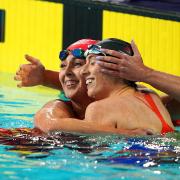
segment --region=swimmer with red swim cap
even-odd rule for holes
[[[71,106],[73,110],[71,114],[62,118],[60,117],[49,118],[48,115],[44,116],[44,112],[38,112],[35,117],[35,125],[44,131],[47,132],[55,130],[86,133],[104,133],[127,134],[148,134],[152,133],[148,130],[147,131],[137,126],[132,129],[131,128],[127,129],[122,129],[119,125],[117,129],[112,123],[108,124],[104,119],[104,116],[100,113],[105,113],[108,120],[108,115],[110,112],[105,111],[99,112],[97,108],[92,111],[98,112],[96,118],[93,118],[93,121],[91,121],[91,117],[88,115],[91,114],[89,107],[94,100],[92,96],[92,99],[87,96],[87,88],[85,84],[85,80],[80,72],[81,72],[85,63],[85,53],[91,53],[98,52],[98,49],[95,44],[89,44],[84,47],[79,44],[75,43],[70,46],[65,50],[61,51],[59,56],[61,60],[61,70],[59,74],[59,77],[61,84],[66,96],[71,100],[65,104],[69,107]],[[128,43],[121,41],[122,43],[121,45],[118,41],[117,48],[120,46],[121,51],[125,53],[133,54],[131,49]],[[114,40],[109,41],[104,41],[103,44],[101,43],[96,44],[102,46],[107,47],[104,45],[108,44],[109,45],[112,41],[112,49],[116,45]],[[39,123],[40,120],[44,121],[46,119],[52,120],[51,124]],[[50,108],[47,106],[46,112],[49,112]],[[103,108],[100,106],[99,110],[101,111]],[[59,111],[57,107],[56,115]],[[98,120],[98,113],[100,118]],[[121,108],[117,111],[120,112]],[[139,100],[134,99],[138,102]],[[82,42],[81,40],[77,42]],[[99,52],[103,54],[100,50]],[[103,95],[103,92],[100,93]],[[116,112],[114,115],[116,116]]]
[[[41,109],[36,113],[35,118],[35,126],[45,132],[49,132],[52,128],[50,127],[55,127],[59,124],[61,124],[61,120],[68,118],[78,119],[83,121],[85,117],[85,111],[87,107],[94,99],[87,96],[87,89],[84,78],[82,77],[80,73],[82,66],[86,63],[84,58],[83,53],[89,46],[98,43],[94,40],[86,39],[84,40],[80,40],[73,44],[68,47],[65,51],[61,51],[60,56],[61,60],[61,64],[60,79],[61,83],[52,83],[58,81],[57,72],[50,71],[45,69],[41,63],[37,59],[27,55],[26,59],[31,62],[32,66],[34,69],[34,74],[32,73],[32,69],[28,71],[27,68],[21,67],[16,76],[16,80],[20,80],[21,82],[20,86],[30,86],[40,84],[51,86],[64,90],[65,94],[70,100],[68,101],[57,100],[49,102]],[[83,127],[85,133],[92,133],[92,128],[94,133],[106,133],[129,134],[148,134],[149,132],[143,129],[137,129],[129,131],[125,130],[118,131],[108,126],[104,126],[94,123]],[[66,127],[60,130],[68,131],[68,127],[71,125],[67,123],[63,123]],[[31,82],[32,76],[36,76],[37,79]],[[39,81],[40,74],[44,75]],[[26,77],[30,77],[25,81],[22,80]],[[23,72],[24,73],[23,79],[22,77]],[[36,71],[38,69],[41,71]]]

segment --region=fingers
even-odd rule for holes
[[[19,70],[16,72],[16,75],[20,75],[27,74],[33,70],[36,66],[31,64],[23,64],[19,66]]]
[[[14,75],[14,80],[18,81],[22,81],[22,79],[23,79],[21,75],[16,75],[15,77]]]
[[[25,80],[24,79],[22,75],[15,75],[14,78],[14,80],[19,81],[20,81],[17,85],[17,87],[19,87],[22,88],[20,87],[26,86]]]
[[[20,81],[17,85],[17,87],[23,87],[24,85],[23,84],[23,80],[22,76],[18,75],[16,75],[15,77],[14,75],[14,80],[19,81]]]
[[[14,80],[19,81],[20,81],[17,85],[17,87],[21,87],[29,85],[25,82],[27,81],[28,73],[23,70],[25,69],[17,71],[15,77],[14,75]]]
[[[117,64],[122,60],[114,57],[108,56],[97,56],[96,58],[97,60],[106,62],[111,63]]]
[[[105,68],[118,71],[119,70],[119,66],[117,64],[109,63],[101,61],[96,61],[97,64],[104,68]]]
[[[22,75],[23,74],[21,70],[19,69],[16,73],[16,75]]]
[[[31,63],[36,65],[40,64],[40,61],[34,57],[26,54],[25,57],[25,59]]]
[[[117,71],[112,70],[108,69],[101,69],[100,71],[105,74],[115,77],[119,77],[120,75],[121,74]]]
[[[106,52],[104,53],[114,57],[119,58],[124,58],[124,53],[119,52],[114,50],[104,49],[101,50],[104,52]]]
[[[25,67],[29,65],[26,64],[23,64],[19,66],[19,72],[25,70],[27,68]]]
[[[23,83],[21,82],[17,84],[17,87],[21,88],[22,86],[23,88]]]
[[[28,82],[23,79],[17,84],[17,87],[21,88],[22,87],[28,87],[29,86]]]
[[[135,56],[136,55],[141,56],[141,55],[133,39],[131,42],[131,46],[133,50]]]

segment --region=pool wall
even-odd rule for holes
[[[131,41],[131,39],[134,39],[142,55],[144,61],[147,65],[156,69],[174,74],[180,75],[180,60],[179,62],[180,56],[180,22],[156,18],[148,17],[137,15],[117,12],[107,11],[107,10],[103,12],[103,38],[112,37],[118,37],[126,40],[127,41]]]
[[[47,67],[51,69],[59,70],[59,65],[58,54],[60,49],[62,49],[62,4],[49,2],[44,2],[32,0],[0,0],[0,9],[5,10],[5,33],[4,42],[0,42],[0,72],[8,72],[13,73],[16,71],[20,64],[25,63],[24,55],[29,54],[38,58],[42,60],[43,64]]]
[[[33,0],[0,0],[0,9],[5,11],[5,23],[4,41],[0,43],[0,72],[9,72],[14,73],[17,69],[19,65],[25,62],[24,58],[24,54],[30,54],[40,59],[47,68],[55,70],[59,69],[58,53],[65,45],[81,37],[104,38],[114,37],[123,39],[127,41],[135,40],[143,57],[145,64],[158,70],[168,72],[173,74],[180,75],[180,13],[165,13],[157,10],[137,8],[128,4],[122,5],[114,5],[100,2],[98,3],[88,0],[87,1],[79,0],[70,1],[52,0],[47,1]],[[90,11],[89,14],[81,14],[83,9]],[[93,28],[86,33],[87,28],[93,26]],[[94,13],[98,12],[95,19]],[[84,27],[84,31],[80,32],[79,31]],[[97,34],[95,37],[95,30]]]

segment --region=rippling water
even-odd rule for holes
[[[0,88],[0,128],[9,128],[13,134],[3,133],[0,134],[0,180],[13,179],[36,179],[40,180],[47,179],[118,179],[134,179],[132,180],[147,179],[151,180],[158,179],[178,179],[180,176],[180,129],[176,128],[176,133],[163,136],[139,137],[115,136],[100,136],[94,135],[89,136],[66,133],[56,133],[50,136],[43,137],[32,135],[29,128],[33,128],[33,115],[44,103],[51,99],[57,98],[55,94],[28,91],[27,89],[17,89],[10,87],[1,87]]]

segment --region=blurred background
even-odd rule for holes
[[[13,73],[17,70],[20,64],[25,63],[24,55],[27,54],[34,56],[40,59],[47,69],[59,70],[59,62],[58,55],[59,51],[78,39],[86,38],[101,39],[113,37],[122,39],[130,42],[133,38],[134,39],[142,55],[145,64],[156,69],[170,73],[180,75],[180,0],[133,0],[0,0],[0,72]]]

